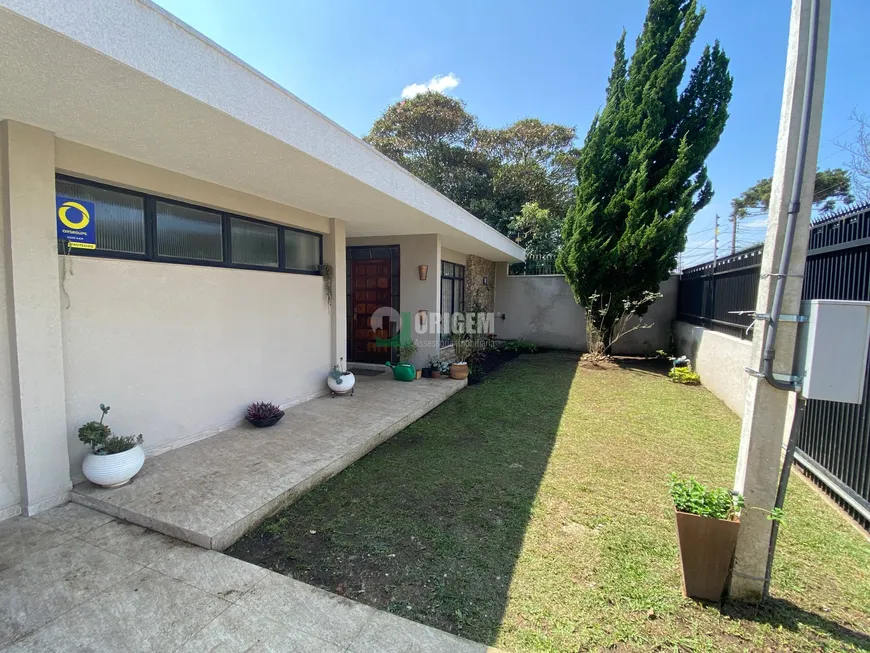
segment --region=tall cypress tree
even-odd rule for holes
[[[704,161],[717,144],[728,117],[727,107],[731,97],[732,79],[728,71],[728,59],[718,42],[705,48],[684,89],[678,92],[686,69],[686,58],[704,17],[695,0],[652,0],[631,61],[626,60],[624,31],[617,44],[604,107],[593,120],[577,165],[578,184],[575,203],[569,211],[563,229],[564,245],[557,262],[579,302],[587,308],[587,318],[604,337],[609,350],[608,337],[626,302],[637,302],[648,292],[654,292],[676,266],[676,256],[684,247],[688,226],[698,211],[710,202],[713,192]],[[606,309],[589,310],[592,296],[601,296]]]

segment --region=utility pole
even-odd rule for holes
[[[794,218],[793,240],[781,306],[781,315],[793,315],[799,313],[820,134],[829,36],[831,0],[793,0],[784,89],[769,216],[756,307],[757,314],[771,314],[780,261],[783,254],[790,208]],[[775,502],[784,436],[789,432],[797,394],[776,387],[769,381],[756,375],[764,366],[764,343],[770,324],[760,317],[755,323],[751,360],[753,374],[749,375],[734,488],[745,497],[729,595],[735,599],[759,603],[764,597],[765,577],[772,523],[767,517]],[[797,323],[782,320],[776,323],[777,338],[773,370],[776,375],[791,375]],[[792,205],[792,186],[802,143],[806,147],[799,205]],[[802,116],[806,117],[804,91],[809,86],[813,97],[807,105],[809,119],[802,130]],[[808,61],[815,42],[814,75],[808,76]],[[814,33],[812,25],[815,16],[817,28]]]
[[[731,245],[730,254],[733,256],[736,252],[736,246],[737,228],[738,218],[736,214],[732,215],[730,219],[732,223],[731,240]]]
[[[717,261],[718,246],[719,224],[720,217],[717,213],[715,216],[714,240],[713,249],[713,261],[714,273]]]

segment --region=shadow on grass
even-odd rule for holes
[[[801,627],[808,627],[837,641],[854,646],[859,650],[870,650],[870,634],[853,630],[816,613],[807,611],[785,599],[767,598],[763,604],[757,606],[738,603],[727,604],[721,609],[722,614],[734,619],[745,620],[768,625],[774,628],[781,628],[796,633],[801,631]]]
[[[614,361],[620,368],[636,372],[658,376],[667,376],[672,366],[669,360],[661,358],[633,357],[616,357]]]
[[[488,376],[486,383],[462,391],[381,446],[244,537],[226,553],[373,606],[481,642],[494,643],[507,604],[509,587],[573,380],[579,354],[522,355]]]

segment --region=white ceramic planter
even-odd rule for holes
[[[327,376],[327,384],[333,395],[340,394],[352,393],[355,383],[355,376],[351,373],[346,373],[341,376],[342,383],[338,384],[331,376]]]
[[[144,452],[141,446],[137,445],[131,449],[120,453],[105,455],[87,454],[83,462],[82,469],[86,478],[94,484],[109,488],[124,485],[142,468],[145,458]]]

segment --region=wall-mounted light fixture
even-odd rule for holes
[[[419,274],[419,278],[422,282],[427,280],[428,269],[428,265],[421,265],[419,266],[418,267]]]
[[[488,277],[484,276],[482,279],[482,283],[484,286],[488,285]]]

